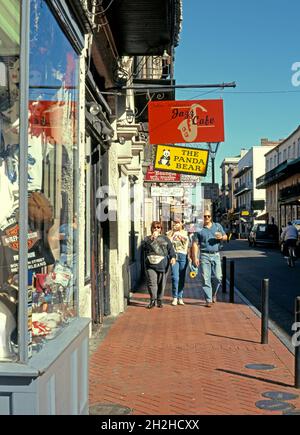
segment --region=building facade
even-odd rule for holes
[[[247,236],[252,226],[258,221],[265,221],[266,206],[265,203],[266,199],[265,190],[257,189],[256,180],[264,171],[265,166],[264,157],[266,153],[275,147],[278,142],[271,142],[265,139],[261,139],[261,146],[254,146],[238,161],[238,171],[234,177],[235,183],[234,195],[236,199],[235,221],[238,226],[238,232],[243,237]]]
[[[236,206],[236,199],[234,195],[234,184],[235,184],[233,179],[238,170],[238,163],[241,158],[247,153],[247,150],[241,148],[241,152],[239,156],[231,157],[226,157],[222,162],[220,166],[222,180],[220,196],[220,208],[221,222],[225,227],[230,228],[233,218],[233,213]]]
[[[130,290],[139,280],[141,271],[140,246],[145,231],[143,215],[144,191],[144,152],[147,136],[142,120],[148,101],[144,90],[140,102],[132,88],[139,56],[160,58],[159,81],[169,74],[163,57],[165,51],[169,52],[168,60],[173,59],[180,26],[181,1],[149,1],[147,16],[137,0],[96,2],[87,0],[10,0],[0,0],[0,66],[1,200],[6,206],[1,214],[0,231],[1,266],[0,291],[0,414],[88,414],[88,337],[102,323],[106,315],[117,315],[125,309]],[[145,25],[142,29],[139,25],[142,20]]]
[[[279,228],[286,225],[288,221],[300,218],[300,178],[299,174],[300,150],[300,127],[298,126],[287,138],[283,140],[273,149],[266,154],[265,159],[265,173],[257,179],[257,185],[258,189],[266,189],[266,209],[269,221],[277,224]]]

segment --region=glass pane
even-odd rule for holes
[[[0,212],[0,361],[13,360],[17,359],[18,348],[17,317],[18,281],[18,259],[19,247],[18,236],[19,232],[18,223],[19,193],[18,163],[19,147],[19,111],[20,107],[19,88],[20,30],[20,0],[0,0],[0,135],[0,199],[1,203]]]
[[[77,314],[75,291],[77,272],[77,254],[76,250],[77,224],[75,185],[75,176],[77,157],[77,137],[78,115],[77,111],[79,58],[59,26],[44,0],[31,0],[29,108],[28,164],[28,198],[29,230],[32,234],[32,243],[29,247],[28,265],[29,271],[29,283],[32,287],[32,319],[28,320],[32,328],[33,351],[38,351],[49,339],[53,339]]]

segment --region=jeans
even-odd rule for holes
[[[180,300],[183,296],[183,292],[185,281],[186,271],[188,264],[188,260],[187,255],[178,252],[177,256],[177,260],[175,264],[171,267],[172,285],[172,294],[173,298],[180,298]]]
[[[202,285],[205,296],[206,302],[212,302],[212,299],[217,293],[222,280],[222,271],[220,257],[220,253],[207,254],[209,253],[202,253],[200,256],[201,263],[200,264]]]

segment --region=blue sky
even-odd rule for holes
[[[219,167],[224,157],[238,155],[241,148],[249,148],[254,145],[259,145],[261,137],[276,140],[286,137],[300,125],[300,86],[292,86],[292,65],[296,62],[300,62],[300,35],[299,28],[300,0],[215,0],[211,2],[200,0],[183,0],[183,21],[179,44],[175,51],[175,76],[177,84],[204,84],[230,82],[235,81],[238,87],[225,90],[194,89],[176,90],[176,100],[224,98],[225,142],[221,143],[216,157],[216,181],[220,181],[221,173]],[[284,93],[276,93],[272,91],[289,91]]]

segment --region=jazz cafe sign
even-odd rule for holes
[[[199,100],[177,101],[151,101],[148,106],[149,128],[149,140],[150,144],[158,144],[204,142],[224,142],[224,129],[223,100],[219,99],[217,100]]]
[[[209,151],[204,149],[193,148],[165,145],[157,145],[154,166],[155,170],[191,174],[201,176],[206,176],[209,155]]]

